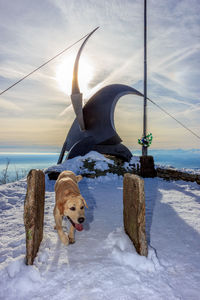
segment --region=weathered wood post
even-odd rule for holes
[[[45,176],[42,170],[31,170],[27,177],[27,191],[25,200],[24,205],[24,220],[26,236],[26,265],[32,265],[35,257],[36,257],[39,247],[43,237],[43,228],[44,212],[45,190]]]
[[[140,177],[136,175],[127,173],[124,175],[123,190],[123,200],[124,210],[123,208],[124,227],[125,231],[129,237],[132,241],[135,247],[137,252],[141,255],[146,256],[148,255],[148,250],[146,237],[145,224],[145,201],[144,184],[144,180]]]

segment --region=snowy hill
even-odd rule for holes
[[[95,179],[85,178],[79,183],[80,190],[87,202],[89,208],[86,212],[86,223],[82,232],[76,232],[76,243],[67,247],[61,243],[54,228],[53,208],[55,199],[54,192],[54,181],[50,181],[46,175],[46,187],[44,237],[33,266],[24,265],[25,249],[25,237],[23,219],[23,208],[26,191],[26,180],[0,186],[0,204],[1,224],[0,232],[1,236],[0,245],[0,299],[20,299],[64,299],[109,300],[156,299],[161,300],[186,299],[195,300],[199,299],[200,289],[200,274],[199,270],[200,262],[200,193],[199,186],[195,183],[187,183],[182,181],[168,182],[158,178],[145,180],[146,210],[146,226],[149,248],[148,258],[140,257],[136,252],[131,242],[123,230],[123,203],[122,199],[123,187],[123,177],[109,174]],[[76,158],[62,165],[59,170],[63,168],[71,169],[78,174],[81,163],[80,159]],[[105,161],[101,165],[99,156],[99,168],[106,169]],[[68,221],[64,220],[65,227],[69,226]],[[50,169],[55,171],[57,166]]]

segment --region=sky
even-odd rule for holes
[[[116,83],[127,84],[143,92],[143,0],[103,0],[99,1],[89,0],[0,0],[0,92],[91,31],[99,25],[99,28],[90,39],[85,47],[80,60],[80,89],[86,102],[94,92],[106,85]],[[158,104],[199,135],[200,123],[199,113],[200,109],[200,87],[199,83],[200,71],[200,0],[147,0],[147,65],[148,73],[147,96]],[[0,96],[0,152],[10,151],[49,152],[61,150],[63,143],[75,117],[70,100],[71,89],[72,69],[75,57],[81,42],[59,57],[7,92]],[[200,141],[152,104],[148,102],[148,127],[147,132],[153,134],[152,149],[200,148]],[[136,141],[142,136],[143,116],[143,98],[130,95],[120,98],[115,108],[115,127],[124,144],[132,150],[141,148]]]

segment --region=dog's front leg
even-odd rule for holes
[[[71,244],[75,243],[74,232],[75,231],[74,226],[71,225],[69,232],[69,243]]]
[[[69,243],[69,239],[68,235],[65,234],[62,227],[62,215],[61,217],[59,209],[55,206],[54,211],[54,215],[56,226],[57,231],[61,241],[62,241],[63,244],[68,245]]]

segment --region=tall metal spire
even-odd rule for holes
[[[148,1],[144,0],[144,102],[143,119],[143,136],[146,137],[147,133],[147,2]],[[142,154],[143,156],[147,156],[148,151],[147,150],[147,146],[146,148],[143,144],[142,149]]]
[[[78,71],[79,61],[81,54],[82,51],[86,43],[91,36],[99,27],[98,27],[88,34],[88,35],[82,44],[79,50],[75,60],[73,73],[72,88],[71,100],[72,102],[73,108],[75,112],[81,130],[85,130],[85,125],[84,121],[83,112],[82,107],[83,109],[82,98],[82,93],[80,93],[80,91],[78,83]]]

